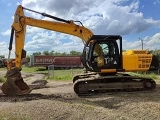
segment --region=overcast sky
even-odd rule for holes
[[[111,35],[121,35],[123,38],[123,50],[134,49],[141,49],[141,42],[140,37],[143,41],[144,45],[144,49],[154,50],[155,49],[160,49],[160,17],[159,13],[160,9],[160,0],[102,0],[104,1],[98,0],[38,0],[0,0],[0,12],[1,10],[0,19],[0,45],[1,49],[0,51],[0,55],[8,56],[8,45],[9,43],[11,26],[13,21],[13,16],[17,6],[21,4],[24,7],[41,12],[43,12],[68,20],[74,20],[74,21],[78,20],[82,22],[84,26],[91,30],[94,34]],[[72,50],[82,52],[83,48],[83,43],[79,38],[72,36],[42,29],[28,26],[27,31],[25,43],[25,49],[28,55],[32,54],[34,52],[42,52],[46,50],[49,51],[53,50],[59,52],[68,52]],[[27,12],[26,15],[35,18],[46,19],[39,15],[31,13],[32,12]],[[14,53],[14,49],[13,47],[12,56]]]

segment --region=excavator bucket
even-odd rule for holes
[[[24,81],[21,75],[21,72],[17,69],[19,68],[14,68],[12,69],[7,71],[6,76],[7,80],[6,81],[2,86],[1,88],[3,93],[7,95],[22,95],[30,93],[32,90]]]

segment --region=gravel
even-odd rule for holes
[[[100,94],[89,96],[79,97],[75,94],[73,90],[73,86],[72,82],[67,82],[47,81],[46,86],[45,84],[39,84],[44,82],[44,74],[34,74],[22,73],[24,80],[31,86],[33,82],[38,85],[42,86],[33,90],[30,94],[21,96],[5,96],[0,90],[0,119],[5,120],[20,120],[18,119],[25,120],[138,120],[156,120],[160,119],[160,80],[156,80],[157,84],[158,84],[156,90],[149,92],[116,93],[104,94]],[[0,74],[4,74],[1,71]]]

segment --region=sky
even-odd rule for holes
[[[152,50],[160,49],[160,17],[159,13],[160,9],[160,0],[102,0],[104,1],[98,0],[38,0],[0,0],[0,36],[0,55],[5,55],[6,59],[8,56],[8,49],[10,37],[11,26],[13,22],[14,14],[18,5],[22,5],[23,7],[31,9],[40,12],[44,12],[51,15],[68,20],[81,21],[85,27],[91,30],[94,34],[99,35],[121,35],[123,40],[123,50],[136,49],[142,49],[142,40],[143,42],[143,49]],[[35,52],[52,51],[60,52],[64,52],[68,53],[73,50],[75,51],[82,52],[84,47],[82,40],[76,37],[39,28],[28,26],[27,27],[25,41],[25,45],[24,47],[27,52],[27,55],[30,55]],[[48,19],[43,17],[38,14],[26,11],[25,14],[28,17],[36,18],[41,19]],[[15,48],[13,43],[13,48],[11,56],[14,57]]]

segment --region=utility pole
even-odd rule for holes
[[[142,51],[143,49],[143,39],[139,38],[141,40],[142,46]]]

